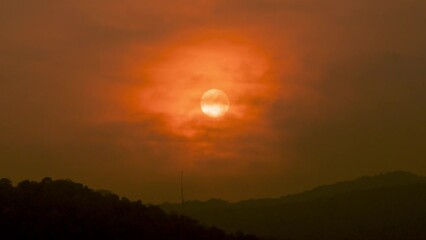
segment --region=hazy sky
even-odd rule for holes
[[[108,189],[121,195],[147,202],[178,201],[180,197],[180,170],[185,174],[185,194],[187,199],[207,199],[213,197],[234,201],[248,198],[273,197],[301,191],[315,186],[365,175],[395,170],[405,170],[426,175],[426,1],[420,0],[173,0],[80,0],[68,1],[46,0],[0,0],[0,177],[7,177],[16,182],[26,179],[39,180],[46,176],[71,179],[99,189]],[[202,114],[199,104],[202,94],[210,88],[220,88],[228,94],[231,104],[230,111],[222,118],[214,120]]]

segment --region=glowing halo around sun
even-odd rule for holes
[[[230,104],[229,99],[227,95],[224,91],[217,89],[211,89],[207,91],[206,91],[201,98],[201,100],[200,104],[202,112],[209,117],[213,118],[217,118],[221,117],[226,114],[226,113],[229,109]]]

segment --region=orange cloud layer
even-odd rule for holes
[[[422,139],[425,133],[425,91],[426,34],[423,28],[425,5],[423,0],[403,1],[358,1],[234,0],[125,1],[99,0],[89,1],[18,0],[0,2],[0,128],[0,175],[14,179],[51,177],[70,178],[101,188],[109,188],[119,193],[152,201],[176,200],[175,185],[182,168],[191,184],[190,198],[220,197],[230,199],[277,195],[296,191],[325,182],[398,168],[425,172]],[[231,109],[222,119],[211,119],[201,113],[199,103],[201,95],[210,88],[222,88],[230,97]]]

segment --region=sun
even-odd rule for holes
[[[229,109],[230,104],[229,99],[227,95],[224,91],[217,89],[211,89],[207,91],[206,91],[201,98],[201,100],[200,104],[202,112],[209,117],[213,118],[217,118],[221,117],[226,114],[226,113]]]

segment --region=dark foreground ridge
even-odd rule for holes
[[[197,219],[202,223],[212,226],[217,226],[228,231],[241,231],[255,234],[259,236],[273,237],[277,239],[290,239],[294,240],[337,239],[353,240],[358,239],[397,240],[426,240],[426,178],[405,172],[393,172],[370,177],[364,177],[351,181],[347,181],[321,187],[299,194],[273,199],[265,199],[249,200],[233,203],[215,199],[206,202],[196,201],[187,201],[183,209],[174,204],[162,204],[162,208],[170,212],[179,212]]]
[[[8,179],[0,179],[0,239],[108,239],[185,240],[256,240],[256,237],[240,234],[227,234],[216,228],[207,228],[202,226],[196,221],[190,218],[166,213],[158,207],[144,205],[139,201],[132,202],[127,199],[105,191],[95,191],[83,185],[67,180],[53,180],[45,177],[40,183],[26,180],[14,187]]]

